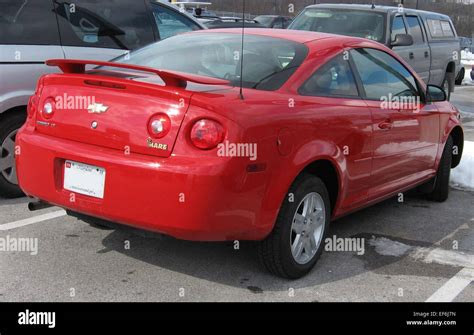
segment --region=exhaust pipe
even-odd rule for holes
[[[53,206],[49,204],[40,200],[36,200],[38,201],[32,201],[28,203],[28,209],[31,211],[35,211],[51,207]]]

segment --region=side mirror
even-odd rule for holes
[[[413,45],[414,41],[412,36],[408,34],[397,34],[394,41],[392,41],[391,45],[392,47],[399,46],[408,46]]]
[[[195,8],[195,15],[199,17],[202,15],[202,8]]]
[[[445,101],[447,100],[447,96],[443,88],[440,87],[435,85],[428,85],[427,90],[427,97],[429,102],[440,102]]]

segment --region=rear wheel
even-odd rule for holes
[[[18,185],[15,162],[15,143],[16,135],[19,129],[23,124],[25,120],[25,116],[21,113],[18,113],[6,116],[2,119],[0,129],[0,196],[11,198],[22,196],[23,194]]]
[[[449,191],[449,186],[450,174],[452,162],[452,158],[453,140],[450,135],[445,145],[445,146],[434,182],[434,187],[432,192],[428,195],[429,199],[439,202],[443,202],[448,199]]]
[[[258,252],[261,263],[273,274],[286,278],[294,279],[302,277],[312,269],[323,251],[323,242],[327,232],[330,219],[329,195],[325,185],[319,178],[311,175],[302,175],[296,179],[291,188],[288,195],[283,204],[272,232],[266,239],[259,243]]]

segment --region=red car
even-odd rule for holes
[[[321,254],[330,221],[420,185],[436,202],[447,199],[450,170],[460,163],[463,144],[463,132],[458,111],[448,102],[442,88],[426,85],[400,57],[382,45],[365,39],[301,31],[256,29],[246,29],[243,58],[241,54],[241,29],[190,32],[158,42],[112,62],[49,60],[48,65],[60,67],[64,73],[42,76],[29,103],[27,121],[17,136],[18,153],[17,158],[19,184],[25,193],[46,203],[66,208],[71,214],[100,219],[162,233],[181,239],[201,241],[259,240],[259,258],[272,273],[289,278],[298,278],[309,272]]]

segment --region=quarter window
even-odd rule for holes
[[[384,52],[373,49],[366,48],[364,49],[356,49],[351,51],[351,55],[360,77],[365,93],[367,99],[372,100],[376,100],[387,99],[391,97],[398,97],[419,96],[416,81],[412,74],[398,61],[390,55]]]
[[[357,97],[359,96],[355,80],[348,60],[344,59],[342,54],[331,60],[316,71],[306,82],[300,89],[299,92],[302,95],[317,96],[340,97]]]

